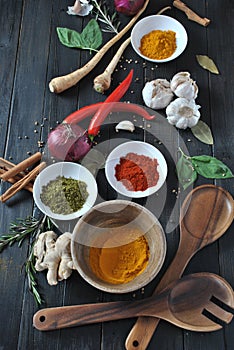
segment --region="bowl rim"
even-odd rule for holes
[[[119,193],[127,197],[136,198],[141,198],[146,197],[155,193],[162,187],[165,182],[167,177],[168,169],[167,163],[164,156],[160,150],[154,146],[147,142],[131,140],[120,144],[113,149],[109,154],[106,160],[105,167],[105,173],[108,183]],[[114,155],[117,151],[127,146],[136,145],[136,144],[141,145],[148,148],[152,150],[152,153],[156,153],[155,157],[158,161],[158,157],[160,157],[160,161],[157,167],[160,175],[158,183],[154,186],[149,188],[144,191],[131,191],[127,190],[121,182],[116,179],[116,183],[120,186],[120,188],[112,181],[110,173],[108,170],[111,162],[115,161]],[[125,154],[129,152],[133,152],[139,154],[141,154],[135,150],[128,150]],[[118,161],[113,164],[114,167],[119,161],[120,157],[118,157]],[[153,156],[148,154],[143,154],[153,158]]]
[[[121,294],[132,292],[144,287],[149,283],[157,276],[161,269],[165,261],[167,250],[167,242],[165,232],[161,224],[158,219],[148,208],[144,207],[137,203],[127,200],[119,199],[115,200],[106,201],[99,203],[94,206],[86,213],[79,219],[72,233],[71,246],[71,253],[74,265],[75,268],[83,279],[88,283],[99,290],[110,293]],[[95,210],[104,206],[109,206],[112,204],[120,204],[133,206],[138,208],[146,213],[155,223],[159,229],[162,246],[160,260],[159,264],[155,267],[153,271],[142,283],[136,286],[132,282],[137,280],[141,275],[147,271],[145,270],[139,275],[129,282],[122,284],[118,285],[112,284],[107,283],[104,287],[102,282],[99,283],[98,279],[95,281],[84,272],[77,259],[77,256],[75,252],[76,248],[75,247],[76,243],[80,248],[82,245],[82,243],[80,244],[76,242],[75,236],[77,235],[77,231],[79,227],[90,213],[93,210]],[[123,288],[119,289],[119,286],[124,286]]]
[[[96,181],[92,173],[84,166],[78,163],[70,162],[57,162],[49,165],[40,172],[36,178],[33,188],[33,198],[37,207],[43,213],[53,219],[58,220],[64,221],[76,219],[85,214],[95,203],[97,196],[98,192],[97,185]],[[89,181],[91,180],[92,191],[89,195],[86,201],[81,209],[75,212],[65,215],[52,212],[49,207],[44,204],[40,199],[40,190],[41,186],[40,182],[43,175],[44,176],[53,169],[61,169],[61,173],[57,173],[54,171],[53,177],[48,177],[47,183],[58,176],[63,174],[63,167],[70,167],[75,168],[82,171],[86,173],[86,177],[82,180],[87,183],[87,187],[89,187]],[[76,178],[71,175],[70,178]],[[88,176],[89,180],[85,180]]]
[[[157,15],[150,15],[143,18],[136,23],[132,29],[131,34],[131,44],[134,50],[138,55],[144,59],[154,63],[163,63],[168,62],[173,60],[182,54],[186,47],[188,42],[188,35],[186,30],[184,26],[176,19],[170,16],[166,15],[159,15],[155,14]],[[183,34],[185,38],[184,44],[183,44],[181,49],[180,50],[176,50],[170,57],[163,59],[160,60],[152,59],[148,57],[143,55],[135,45],[133,41],[133,37],[138,27],[143,23],[151,19],[155,19],[159,17],[175,23],[180,29]]]

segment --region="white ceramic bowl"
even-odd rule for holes
[[[109,155],[106,161],[105,170],[106,177],[110,185],[118,192],[128,197],[137,198],[145,197],[151,195],[159,190],[162,186],[166,179],[167,175],[167,164],[165,159],[161,152],[157,148],[153,146],[148,143],[139,141],[128,141],[117,146]],[[157,184],[154,186],[149,188],[144,191],[131,191],[126,188],[121,181],[117,181],[115,174],[115,169],[116,165],[120,162],[120,158],[124,156],[130,152],[140,155],[144,155],[154,159],[156,158],[158,162],[157,170],[159,174],[159,178]]]
[[[97,185],[95,179],[89,170],[79,164],[74,163],[70,162],[60,162],[48,166],[38,175],[35,181],[33,188],[33,196],[36,204],[39,209],[45,214],[54,219],[61,220],[70,220],[75,219],[81,216],[87,212],[94,204],[96,200],[97,194]],[[51,209],[42,203],[40,196],[42,190],[42,186],[47,185],[51,180],[55,180],[59,176],[64,176],[68,178],[72,178],[77,180],[84,181],[87,185],[88,197],[85,202],[82,208],[79,210],[70,214],[64,215],[55,213],[51,211]]]
[[[149,61],[157,63],[161,63],[171,61],[177,57],[183,52],[186,47],[188,39],[186,30],[185,29],[180,22],[171,17],[163,15],[153,15],[144,18],[136,23],[131,33],[131,43],[133,48],[139,56]],[[149,58],[145,56],[141,53],[139,49],[141,40],[143,36],[154,30],[160,30],[164,31],[171,30],[176,33],[176,43],[177,47],[174,53],[169,57],[165,59],[158,60]]]
[[[74,266],[82,277],[93,286],[106,292],[115,293],[127,293],[141,288],[153,280],[160,270],[164,262],[167,248],[165,235],[162,226],[154,215],[146,208],[136,203],[124,200],[111,200],[95,205],[90,211],[80,218],[75,227],[72,235],[71,250]],[[90,248],[98,241],[108,238],[108,233],[115,242],[115,246],[122,243],[114,239],[115,231],[118,237],[118,228],[126,229],[129,225],[133,225],[142,231],[148,243],[149,249],[149,260],[147,266],[140,274],[130,281],[126,283],[112,284],[103,280],[98,278],[90,266],[89,258]],[[128,238],[127,233],[125,237],[128,244],[132,240],[132,236]],[[112,230],[110,233],[108,229]]]

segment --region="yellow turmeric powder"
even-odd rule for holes
[[[128,228],[130,229],[119,228],[117,233],[111,229],[108,231],[107,238],[102,247],[97,247],[95,246],[90,248],[89,259],[91,268],[97,277],[111,284],[121,284],[129,282],[142,272],[147,266],[149,258],[149,248],[148,243],[142,232],[136,228]],[[126,244],[120,244],[125,241],[126,243],[126,237],[138,237]]]
[[[169,30],[165,31],[159,30],[154,30],[149,33],[145,35],[142,37],[139,49],[143,55],[149,58],[158,60],[165,59],[169,57],[175,52],[176,48],[176,33],[173,31]]]

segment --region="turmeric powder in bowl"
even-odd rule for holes
[[[113,229],[109,229],[104,236],[106,237],[105,242],[96,241],[94,247],[90,247],[89,259],[91,268],[97,277],[106,282],[113,284],[119,284],[128,283],[145,270],[149,260],[149,248],[148,243],[144,235],[144,233],[137,228],[132,227],[127,229],[122,227]],[[126,244],[126,239],[132,238],[130,242]],[[104,246],[98,248],[96,243],[100,246],[100,243]]]
[[[180,22],[173,18],[169,16],[161,15],[152,15],[143,18],[135,24],[132,30],[131,35],[131,43],[133,48],[138,55],[144,59],[156,63],[162,63],[170,61],[178,57],[185,50],[188,41],[188,37],[185,29]]]
[[[160,270],[164,261],[166,253],[166,239],[163,229],[155,216],[146,208],[134,202],[125,200],[117,200],[105,201],[96,205],[88,212],[79,219],[72,234],[71,250],[74,266],[82,277],[93,286],[106,292],[113,293],[128,293],[143,287],[153,280]]]
[[[141,40],[139,49],[141,53],[145,56],[149,58],[158,60],[165,59],[171,56],[175,51],[177,47],[176,42],[176,34],[174,31],[170,30],[165,31],[161,30],[154,30],[143,36]]]

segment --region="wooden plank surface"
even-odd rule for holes
[[[201,105],[201,119],[211,127],[215,142],[213,146],[206,145],[197,140],[189,130],[172,131],[168,126],[168,135],[163,136],[165,141],[174,146],[173,157],[164,144],[159,142],[160,136],[157,132],[157,120],[149,123],[136,118],[137,132],[130,135],[123,133],[116,135],[114,127],[121,116],[109,116],[96,140],[96,149],[101,151],[105,157],[115,145],[129,138],[143,140],[157,146],[167,159],[169,171],[166,187],[159,194],[138,202],[158,214],[164,229],[174,227],[166,232],[168,248],[165,264],[157,277],[142,290],[122,295],[107,294],[92,287],[74,271],[70,279],[53,287],[48,286],[44,273],[38,273],[38,282],[46,303],[42,306],[56,306],[105,301],[141,299],[151,294],[175,254],[179,239],[179,230],[171,215],[176,199],[178,185],[174,171],[178,145],[185,144],[190,155],[206,154],[215,156],[224,162],[234,171],[234,149],[233,132],[234,128],[233,107],[233,60],[234,44],[232,36],[226,34],[226,29],[232,34],[234,27],[233,20],[234,4],[227,0],[221,2],[217,0],[187,1],[188,5],[203,17],[211,18],[209,27],[203,27],[187,19],[185,14],[174,8],[166,13],[180,21],[188,31],[188,45],[184,53],[174,61],[156,65],[142,59],[136,55],[130,45],[126,50],[114,73],[111,88],[104,94],[99,94],[92,89],[94,77],[103,71],[120,45],[115,44],[92,72],[75,86],[59,95],[53,94],[48,89],[49,81],[55,76],[69,73],[75,69],[84,65],[92,56],[89,52],[63,47],[57,38],[56,27],[67,27],[80,32],[88,22],[90,17],[67,16],[66,9],[73,4],[63,0],[55,1],[11,0],[1,2],[0,31],[0,148],[1,156],[17,163],[38,150],[44,150],[37,141],[42,141],[42,147],[46,142],[48,133],[69,114],[80,107],[93,103],[103,101],[126,76],[132,67],[134,71],[134,78],[130,88],[122,100],[144,105],[141,92],[145,82],[158,78],[171,79],[174,74],[180,71],[188,71],[199,86],[199,94],[196,102]],[[32,316],[38,308],[28,290],[28,283],[22,268],[28,253],[28,245],[26,241],[20,249],[16,245],[6,249],[0,254],[0,290],[1,294],[0,309],[0,350],[17,349],[40,349],[123,350],[126,338],[134,323],[134,319],[106,323],[45,333],[35,330],[32,325]],[[184,331],[163,321],[162,320],[148,347],[149,350],[232,350],[234,341],[234,321],[219,332],[210,333],[199,333]],[[233,224],[224,236],[217,242],[199,252],[190,262],[185,273],[207,271],[221,274],[234,288]],[[11,222],[20,217],[24,218],[34,212],[31,194],[23,190],[5,204],[0,205],[1,234],[7,232]],[[117,194],[107,186],[103,170],[101,169],[97,178],[99,189],[98,201],[108,200],[117,198]],[[208,55],[214,60],[220,71],[220,75],[212,74],[199,66],[196,60],[196,54]],[[234,196],[233,179],[216,181],[209,180],[199,177],[194,186],[206,183],[214,183],[225,188]],[[154,14],[164,6],[173,5],[163,0],[151,1],[144,15]],[[130,19],[125,16],[120,15],[122,26]],[[162,210],[158,204],[162,197],[166,200]],[[1,183],[1,192],[8,188],[9,184]],[[107,41],[112,35],[104,33],[103,40]],[[160,117],[165,119],[165,110],[160,110]],[[89,120],[80,123],[86,129]],[[108,6],[113,10],[113,2],[108,1]]]

